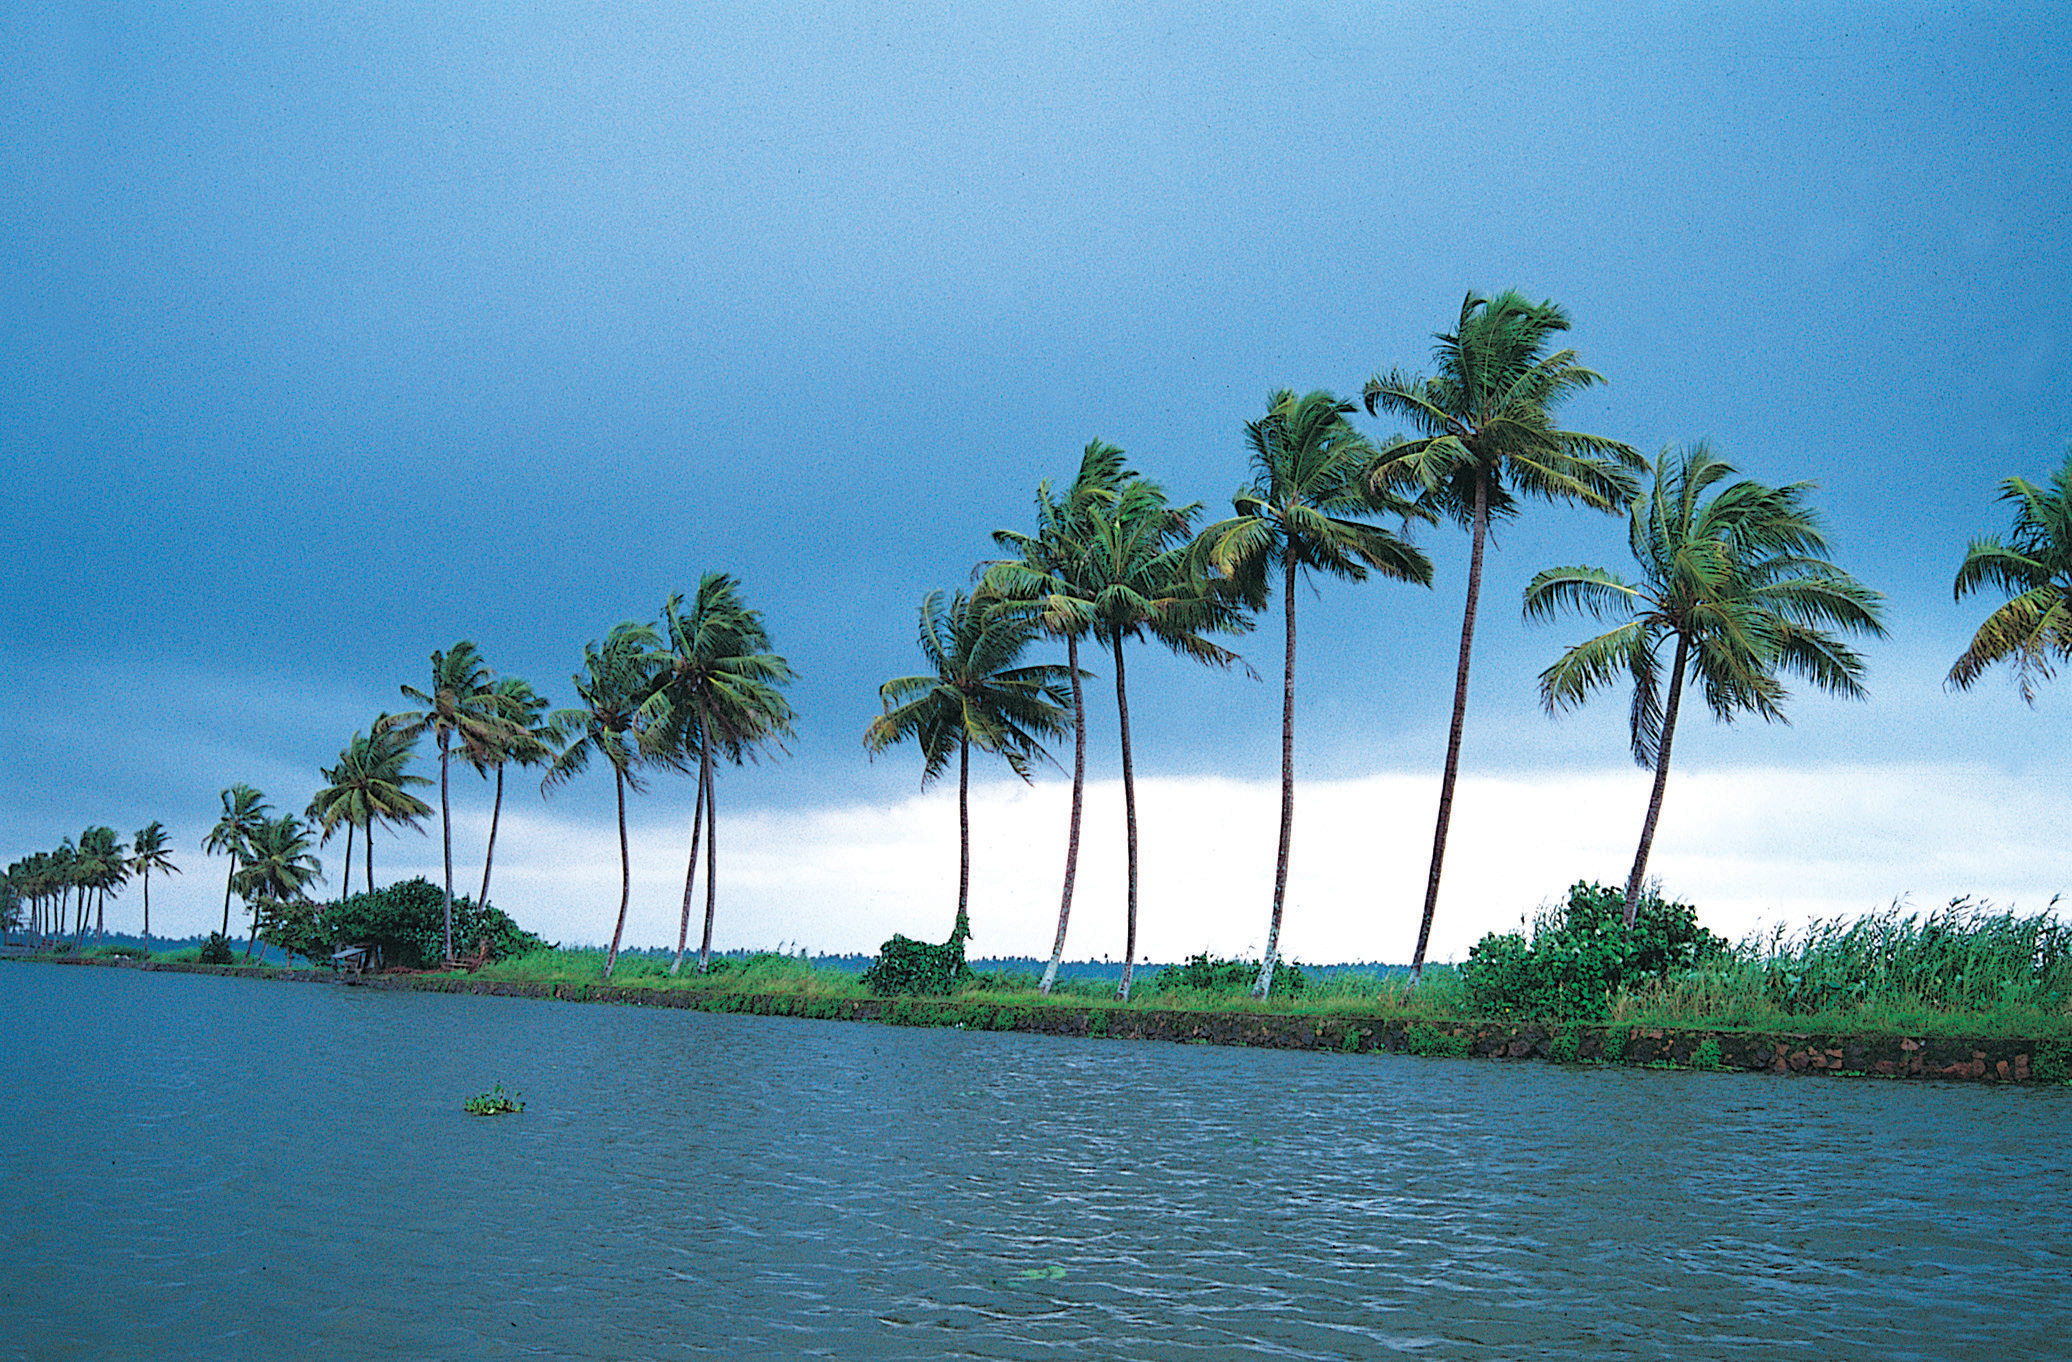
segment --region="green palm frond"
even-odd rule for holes
[[[1997,538],[1973,539],[1955,577],[1954,598],[1990,588],[2006,593],[2010,598],[1987,617],[1949,672],[1945,685],[1964,690],[1997,663],[2010,663],[2024,703],[2034,704],[2037,683],[2054,679],[2056,666],[2072,662],[2072,449],[2052,476],[2046,489],[2015,476],[2003,482],[1999,499],[2014,506],[2014,523],[2005,542]]]

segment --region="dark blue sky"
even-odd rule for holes
[[[461,636],[562,702],[583,643],[716,568],[738,573],[802,675],[795,759],[736,779],[737,799],[764,806],[904,796],[914,763],[860,755],[879,680],[913,669],[912,611],[925,590],[955,586],[1094,435],[1216,515],[1245,474],[1241,428],[1276,386],[1354,391],[1376,369],[1420,366],[1466,290],[1516,287],[1568,307],[1580,356],[1609,379],[1565,416],[1646,450],[1706,435],[1751,476],[1818,480],[1841,562],[1890,596],[1891,642],[1871,647],[1870,705],[1800,702],[1793,730],[1692,732],[1691,763],[1976,761],[2018,778],[2067,736],[2062,694],[2024,712],[1999,683],[1953,698],[1937,683],[1987,605],[1948,599],[1965,539],[2004,528],[1997,481],[2054,468],[2071,438],[2065,26],[2047,4],[825,5],[17,7],[0,17],[0,441],[7,576],[0,649],[19,729],[0,774],[0,857],[41,848],[89,823],[163,819],[191,844],[225,784],[247,778],[298,808],[342,743]],[[1305,620],[1305,770],[1320,774],[1437,770],[1462,586],[1462,536],[1426,530],[1436,588],[1322,586]],[[1468,753],[1483,769],[1617,767],[1621,700],[1553,725],[1535,712],[1532,679],[1581,626],[1520,627],[1516,592],[1541,565],[1623,560],[1615,521],[1539,506],[1505,534],[1491,573]],[[1144,659],[1139,743],[1149,771],[1272,775],[1274,688]],[[570,817],[602,811],[604,786],[566,797]],[[1271,675],[1272,632],[1240,645]]]

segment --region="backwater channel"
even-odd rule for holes
[[[1064,1039],[374,990],[36,964],[0,964],[0,1359],[361,1357],[1116,1358],[2050,1358],[2072,1348],[2072,1090],[1597,1069]],[[470,1118],[461,1102],[501,1081],[525,1096],[522,1115]]]

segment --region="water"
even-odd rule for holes
[[[0,1358],[399,1356],[978,1358],[1840,1358],[2063,1357],[2071,1334],[2072,1091],[1603,1070],[1038,1038],[12,964],[1,966]],[[460,1103],[500,1080],[526,1096],[523,1115],[471,1119]]]

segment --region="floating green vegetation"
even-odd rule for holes
[[[485,1116],[523,1112],[525,1105],[521,1095],[507,1090],[500,1080],[491,1091],[468,1099],[464,1104],[464,1110],[470,1115]]]

